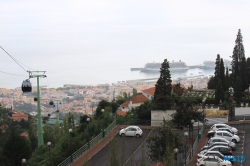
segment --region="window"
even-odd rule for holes
[[[215,158],[210,158],[210,161],[215,162],[219,161]]]
[[[222,133],[217,133],[218,136],[222,136]]]

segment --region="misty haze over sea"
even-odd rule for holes
[[[84,1],[80,0],[70,1],[22,1],[15,0],[11,1],[2,1],[0,7],[0,45],[14,58],[16,62],[2,50],[0,50],[0,87],[12,89],[21,86],[23,80],[28,79],[27,70],[36,71],[46,71],[47,78],[40,78],[40,84],[52,88],[61,87],[65,84],[86,85],[109,84],[121,81],[159,77],[159,73],[144,73],[137,71],[130,71],[130,68],[140,68],[150,62],[163,62],[165,58],[170,62],[180,60],[188,65],[201,65],[205,61],[215,61],[217,54],[222,58],[230,60],[233,50],[237,33],[240,28],[242,33],[246,57],[250,57],[247,52],[250,47],[250,25],[249,21],[250,9],[250,1],[235,1],[231,0],[213,1],[184,0],[176,1],[129,0],[125,1],[101,0]],[[199,74],[212,75],[214,70],[191,69],[185,72],[172,73],[172,80],[179,77]],[[36,78],[31,78],[32,85],[36,87]],[[238,12],[231,12],[238,8]]]

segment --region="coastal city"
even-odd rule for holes
[[[95,86],[85,85],[80,85],[66,84],[62,87],[56,88],[52,88],[48,89],[44,87],[41,87],[41,108],[43,117],[48,115],[46,114],[52,114],[51,118],[56,115],[56,109],[60,110],[60,113],[66,113],[71,112],[79,114],[83,114],[92,115],[98,104],[102,100],[112,101],[114,99],[119,96],[123,96],[123,93],[132,94],[134,89],[136,89],[137,93],[141,93],[143,90],[151,88],[155,86],[156,81],[150,81],[132,80],[130,81],[120,81],[116,83],[108,84],[100,84]],[[36,109],[37,102],[33,100],[36,96],[36,87],[33,87],[32,93],[23,93],[20,87],[13,89],[0,88],[0,96],[1,94],[0,102],[3,107],[15,109],[15,107],[26,104],[34,105],[34,110],[27,112],[34,116],[36,115]],[[182,87],[186,89],[191,86],[195,89],[206,89],[209,78],[208,76],[192,76],[190,77],[171,81],[173,84],[180,83]],[[49,105],[50,100],[54,101],[55,105],[54,107]],[[75,100],[69,100],[73,98]],[[60,101],[59,103],[56,101]]]

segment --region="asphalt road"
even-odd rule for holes
[[[89,164],[89,165],[98,166],[96,165],[104,166],[108,166],[110,162],[110,158],[112,149],[114,149],[116,155],[119,160],[120,164],[120,165],[124,166],[127,165],[131,166],[136,164],[136,163],[140,164],[143,157],[143,162],[148,166],[151,164],[149,160],[145,159],[147,158],[146,150],[147,152],[146,146],[146,142],[144,145],[144,142],[149,135],[153,134],[152,130],[143,130],[143,136],[139,138],[133,137],[121,137],[117,135],[113,141],[112,143],[112,141],[101,150],[94,156],[90,159]]]

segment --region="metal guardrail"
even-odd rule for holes
[[[188,166],[189,165],[190,161],[192,158],[194,154],[194,150],[195,151],[197,147],[199,142],[198,140],[199,134],[196,138],[195,142],[193,143],[193,147],[187,157],[185,162],[185,166]],[[204,125],[203,124],[199,132],[203,133],[205,126],[205,122]]]
[[[100,133],[94,138],[86,144],[76,151],[77,152],[72,153],[72,155],[67,158],[62,162],[57,166],[68,166],[70,164],[76,159],[91,148],[92,147],[98,143],[99,141],[103,139],[103,132]],[[106,136],[116,125],[116,121],[115,121],[105,129],[106,131]]]

